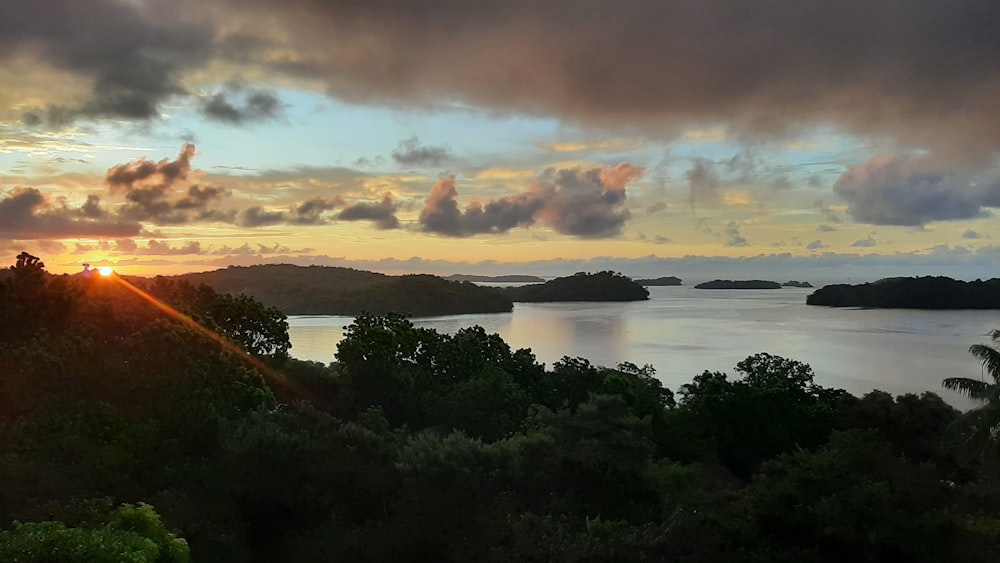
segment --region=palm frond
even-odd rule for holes
[[[991,385],[985,381],[962,377],[945,378],[942,382],[942,386],[947,389],[959,392],[967,396],[972,399],[981,400],[987,400]]]
[[[994,380],[996,382],[1000,383],[1000,348],[995,348],[989,345],[981,344],[975,344],[969,347],[969,352],[975,357],[980,360],[984,368]]]

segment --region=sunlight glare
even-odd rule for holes
[[[97,269],[99,273],[102,277],[107,277],[112,275],[113,271],[111,267],[104,266],[97,268]]]

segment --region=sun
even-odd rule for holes
[[[112,275],[113,271],[111,267],[104,266],[97,268],[97,269],[99,273],[102,277],[107,277]]]

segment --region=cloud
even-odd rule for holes
[[[824,247],[824,245],[821,240],[815,240],[806,245],[806,249],[809,250],[816,250]]]
[[[393,160],[399,164],[413,166],[437,166],[453,158],[450,151],[447,147],[421,145],[419,138],[415,136],[401,141],[400,140],[399,146],[391,152]]]
[[[875,247],[877,244],[876,240],[870,235],[864,239],[857,240],[850,246],[864,248]]]
[[[489,201],[484,205],[477,202],[470,203],[464,211],[460,209],[457,199],[458,195],[455,176],[449,175],[434,184],[419,217],[419,221],[423,230],[448,236],[461,237],[487,233],[504,233],[517,226],[528,226],[534,223],[534,216],[545,203],[535,193],[525,193]]]
[[[316,225],[323,224],[327,222],[323,215],[324,212],[329,211],[339,206],[344,205],[344,200],[340,195],[330,198],[314,197],[292,208],[288,221],[293,224],[304,225]]]
[[[260,206],[253,206],[240,212],[237,218],[237,224],[246,227],[254,227],[269,226],[283,223],[287,220],[286,213],[279,211],[269,211]]]
[[[213,31],[209,26],[175,19],[156,18],[142,10],[142,3],[96,0],[85,2],[58,0],[39,2],[28,0],[6,0],[0,7],[0,62],[29,54],[43,64],[74,76],[89,89],[83,98],[39,104],[22,114],[27,125],[63,126],[81,118],[116,118],[134,120],[148,120],[159,116],[158,106],[172,96],[185,93],[180,79],[184,71],[204,64],[210,56]]]
[[[823,224],[821,224],[817,226],[817,232],[833,232],[837,230],[835,227],[829,225]]]
[[[94,201],[90,199],[82,208],[76,210],[62,207],[52,207],[42,193],[37,188],[16,188],[0,201],[0,238],[19,240],[52,239],[75,237],[121,237],[137,235],[143,227],[138,222],[104,219],[102,214],[95,211],[99,209]]]
[[[623,163],[613,167],[548,169],[532,183],[526,192],[483,202],[472,201],[463,211],[457,201],[458,194],[455,176],[445,177],[433,186],[418,220],[425,231],[459,237],[487,233],[504,233],[516,227],[530,226],[537,221],[562,234],[585,238],[598,238],[616,236],[631,215],[624,205],[626,196],[626,185],[641,178],[645,172],[644,167]]]
[[[712,162],[700,157],[693,160],[691,168],[684,174],[689,186],[689,203],[693,208],[698,204],[713,204],[718,202],[719,198],[718,188],[720,180]]]
[[[373,221],[378,229],[383,230],[394,229],[399,227],[399,221],[395,214],[397,207],[391,196],[386,194],[380,202],[376,203],[360,202],[345,208],[337,215],[337,219],[347,221],[358,221],[362,220]]]
[[[849,204],[848,212],[856,222],[880,225],[921,226],[930,222],[977,218],[987,214],[986,207],[1000,207],[1000,174],[987,170],[976,174],[952,171],[924,157],[891,156],[879,155],[860,165],[850,166],[834,186],[834,192]]]
[[[163,159],[157,162],[144,158],[111,167],[106,173],[104,181],[109,187],[112,194],[124,192],[125,204],[117,210],[119,216],[128,220],[147,222],[159,225],[185,224],[197,221],[211,221],[230,222],[235,218],[235,212],[216,209],[213,205],[229,194],[228,190],[215,186],[187,185],[192,168],[191,162],[196,150],[193,144],[185,144],[176,160]],[[92,209],[89,198],[85,210]]]
[[[739,225],[734,221],[730,221],[724,231],[724,233],[727,238],[724,245],[732,247],[741,247],[748,246],[747,239],[740,234]]]
[[[283,114],[284,108],[276,93],[265,89],[247,87],[241,83],[231,83],[223,90],[205,98],[200,107],[201,113],[206,117],[213,120],[236,125],[243,125],[253,122],[273,120],[280,118]]]
[[[971,229],[967,229],[962,235],[963,238],[968,239],[978,239],[982,238],[982,235],[976,231]]]
[[[782,133],[806,124],[835,123],[860,135],[891,135],[919,146],[962,144],[961,148],[1000,144],[1000,118],[995,110],[995,88],[1000,70],[990,63],[1000,57],[1000,42],[990,25],[1000,9],[993,1],[975,0],[957,5],[947,0],[867,2],[853,0],[831,7],[792,0],[774,0],[752,8],[727,0],[707,0],[696,5],[656,0],[634,0],[624,9],[612,2],[585,1],[584,6],[561,1],[472,3],[455,0],[427,0],[406,5],[384,4],[365,10],[350,2],[316,2],[305,0],[271,3],[230,0],[218,18],[219,22],[241,21],[238,56],[275,72],[321,82],[333,96],[353,101],[429,107],[451,102],[506,113],[545,115],[583,124],[642,127],[682,132],[694,126],[723,123],[728,135]]]

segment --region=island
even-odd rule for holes
[[[782,284],[782,287],[810,288],[815,287],[807,281],[801,281],[791,280]]]
[[[842,284],[828,285],[815,291],[807,297],[806,304],[836,307],[896,308],[927,309],[1000,309],[1000,277],[985,281],[977,280],[968,282],[945,277],[924,276],[887,278],[874,282],[855,285]]]
[[[715,280],[701,283],[694,286],[697,289],[779,289],[783,286],[777,282],[761,280],[725,280],[717,279]]]
[[[228,268],[207,272],[172,276],[196,285],[204,284],[222,293],[246,294],[289,315],[352,315],[395,312],[416,316],[509,312],[514,307],[511,299],[496,289],[467,282],[449,281],[433,275],[414,275],[392,276],[349,268],[278,264]]]
[[[649,299],[649,291],[630,278],[616,272],[603,271],[596,273],[578,273],[571,276],[557,278],[544,283],[524,286],[498,289],[512,300],[518,302],[598,301],[637,301]]]
[[[544,283],[544,279],[536,276],[526,275],[510,275],[490,276],[459,274],[453,274],[443,279],[451,281],[482,283],[520,283],[527,284]]]
[[[682,285],[682,281],[680,278],[673,276],[666,276],[652,279],[642,279],[636,280],[636,283],[645,287],[662,286],[678,286]]]

